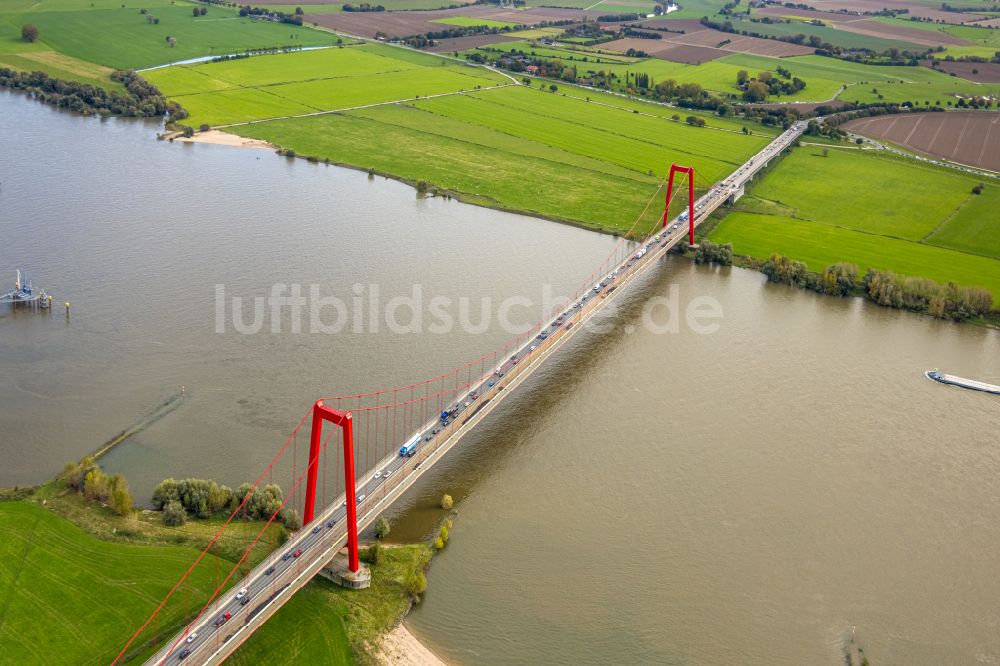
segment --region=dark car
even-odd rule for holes
[[[215,622],[215,627],[220,627],[224,624],[231,618],[231,614],[229,612],[225,612],[223,615],[218,618]]]
[[[269,566],[265,571],[265,575],[269,575],[273,574],[275,570],[275,566]]]
[[[178,658],[182,660],[189,656],[191,652],[190,649],[184,648],[180,653]]]
[[[317,525],[317,526],[313,528],[312,533],[315,534],[319,533],[321,531],[322,527],[321,525]]]
[[[240,605],[243,606],[247,605],[251,600],[251,596],[247,595],[240,600]]]
[[[332,519],[327,522],[327,528],[333,528],[333,526],[337,523],[336,519]]]
[[[286,561],[290,559],[291,557],[291,552],[289,551],[282,555],[282,561]]]

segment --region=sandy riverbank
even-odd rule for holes
[[[380,663],[386,666],[447,666],[442,660],[421,643],[400,623],[382,639],[380,654]]]
[[[198,132],[189,138],[178,136],[174,140],[179,142],[202,143],[237,147],[276,150],[277,147],[265,141],[257,139],[247,138],[217,130],[212,130],[205,132]]]

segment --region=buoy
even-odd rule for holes
[[[66,316],[68,317],[70,312],[70,304],[67,300],[65,303]]]

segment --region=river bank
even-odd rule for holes
[[[446,663],[426,646],[409,631],[402,622],[385,635],[380,645],[379,662],[385,666],[446,666]]]

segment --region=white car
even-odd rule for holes
[[[382,477],[382,471],[376,471],[373,477],[377,479]]]
[[[363,502],[366,496],[365,494],[362,494],[357,497],[357,503],[359,503]]]
[[[384,476],[385,478],[389,478],[392,473],[392,470],[386,470]]]
[[[187,643],[190,643],[197,639],[198,634],[196,632],[192,632],[188,637],[186,640]]]
[[[247,593],[247,587],[243,587],[237,592],[236,599],[242,599]]]

